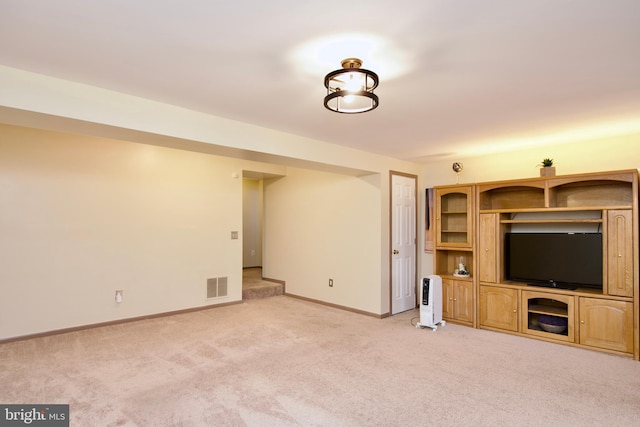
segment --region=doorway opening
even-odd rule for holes
[[[242,234],[243,244],[243,273],[242,292],[243,300],[262,298],[284,294],[284,284],[270,280],[265,280],[262,273],[263,261],[263,229],[264,215],[263,211],[264,203],[264,184],[263,179],[243,177],[243,230]]]

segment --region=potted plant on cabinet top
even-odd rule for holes
[[[553,159],[548,158],[544,158],[539,166],[543,166],[540,169],[540,176],[555,176],[555,168],[553,165]]]

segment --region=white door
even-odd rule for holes
[[[391,313],[395,314],[412,309],[416,307],[416,206],[416,178],[392,173],[391,178],[391,286]]]

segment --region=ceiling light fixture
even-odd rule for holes
[[[360,68],[362,64],[362,60],[355,58],[347,58],[341,62],[343,69],[333,71],[326,75],[324,80],[324,84],[327,89],[327,94],[324,100],[324,106],[328,109],[335,112],[350,114],[366,112],[374,109],[378,106],[379,102],[378,96],[374,94],[374,90],[378,85],[378,77],[376,73],[365,69]]]

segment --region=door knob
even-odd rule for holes
[[[399,254],[399,252],[396,248],[395,250],[394,248],[393,253],[395,255]]]

